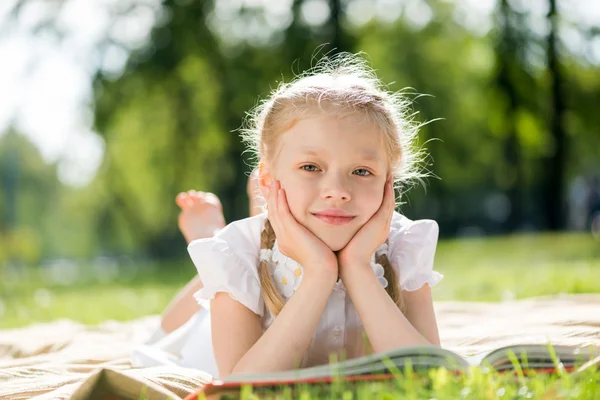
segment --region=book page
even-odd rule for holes
[[[480,360],[480,364],[484,364],[488,363],[497,370],[505,370],[514,368],[508,354],[512,351],[521,365],[525,368],[539,369],[544,368],[552,368],[555,366],[552,353],[547,344],[524,344],[518,345],[508,346],[494,350],[486,355]],[[592,347],[586,347],[552,346],[553,351],[559,361],[565,366],[572,366],[576,364],[583,364],[599,354],[598,348]]]
[[[341,362],[319,366],[265,374],[245,374],[233,375],[223,380],[223,382],[252,382],[302,380],[320,378],[327,378],[333,376],[344,376],[383,373],[389,373],[388,366],[382,359],[388,359],[396,368],[403,369],[409,361],[413,368],[445,367],[451,370],[459,370],[468,367],[468,362],[459,355],[449,350],[433,346],[413,346],[399,348],[383,353],[361,357]]]

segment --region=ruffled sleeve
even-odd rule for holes
[[[392,221],[390,235],[388,240],[389,250],[388,256],[392,265],[396,270],[399,276],[401,290],[412,291],[420,289],[425,283],[432,287],[442,279],[443,275],[433,270],[434,258],[438,239],[439,229],[438,224],[432,220],[420,220],[412,221],[398,213],[394,213]]]
[[[211,238],[195,240],[188,245],[188,251],[204,286],[194,296],[203,307],[208,308],[210,304],[209,300],[213,299],[217,293],[223,292],[228,293],[230,297],[262,317],[264,313],[264,304],[261,292],[261,287],[257,269],[258,262],[260,234],[266,217],[262,214],[258,216],[234,222],[223,229],[218,234]]]

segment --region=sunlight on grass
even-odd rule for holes
[[[88,265],[71,262],[57,263],[33,270],[0,270],[0,327],[15,327],[37,322],[66,318],[90,324],[98,323],[108,319],[127,320],[161,312],[169,301],[196,271],[191,262],[185,260],[179,263],[160,264],[152,263],[138,265],[131,262],[121,265],[110,261]],[[435,269],[444,274],[445,278],[433,291],[435,300],[498,301],[563,293],[600,293],[600,243],[587,234],[563,234],[559,235],[528,235],[492,238],[447,240],[439,242]]]
[[[527,235],[482,239],[464,239],[439,242],[436,258],[436,269],[446,276],[444,280],[433,290],[435,300],[497,301],[564,293],[600,293],[600,243],[587,234],[564,234],[560,235]]]
[[[37,322],[44,322],[65,318],[89,324],[94,324],[111,319],[123,321],[147,315],[159,314],[182,286],[193,276],[193,265],[185,263],[181,263],[174,265],[169,264],[161,265],[149,264],[138,268],[136,273],[127,272],[115,274],[112,279],[100,278],[83,264],[75,274],[71,270],[69,278],[65,281],[55,278],[57,274],[42,270],[4,271],[3,278],[0,282],[0,328],[16,327]]]
[[[435,399],[439,400],[470,399],[550,399],[560,398],[571,399],[597,399],[600,372],[594,367],[581,372],[562,376],[556,375],[531,373],[522,379],[517,379],[514,375],[498,373],[487,369],[473,368],[464,374],[456,375],[442,368],[430,370],[427,375],[413,375],[410,379],[404,374],[399,373],[392,379],[379,382],[334,382],[330,384],[309,385],[303,384],[265,389],[245,386],[239,395],[230,397],[245,400],[266,399],[288,400],[295,399],[309,400],[316,399],[338,399],[351,400],[374,399]],[[206,399],[204,395],[199,395],[197,399]]]

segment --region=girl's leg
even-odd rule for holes
[[[181,209],[178,219],[178,226],[188,244],[194,240],[212,236],[219,230],[225,226],[225,221],[222,210],[222,206],[217,196],[211,193],[191,191],[179,193],[176,198],[176,203]],[[200,279],[197,274],[172,300],[163,313],[161,320],[161,329],[163,334],[169,333],[181,326],[193,315],[202,308],[192,295],[203,287]],[[249,212],[251,216],[261,213],[264,202],[260,200],[258,188],[256,169],[249,177],[247,185],[247,193],[249,200]]]
[[[197,274],[183,289],[178,292],[168,305],[162,315],[161,320],[161,329],[166,334],[171,332],[178,328],[186,322],[196,313],[203,308],[198,304],[193,295],[202,288],[202,282]]]
[[[176,203],[181,209],[178,219],[178,226],[188,244],[194,240],[213,236],[219,230],[226,226],[222,210],[222,206],[217,196],[211,193],[191,191],[179,193],[176,198]],[[173,298],[166,308],[161,319],[161,329],[163,334],[170,333],[184,324],[192,316],[201,309],[192,295],[203,287],[198,274]]]

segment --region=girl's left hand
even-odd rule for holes
[[[384,189],[384,194],[382,203],[378,211],[359,230],[345,247],[337,253],[338,262],[341,279],[350,264],[370,266],[371,257],[378,247],[382,245],[388,238],[390,231],[390,227],[395,205],[395,201],[392,178],[390,177],[386,183]]]

